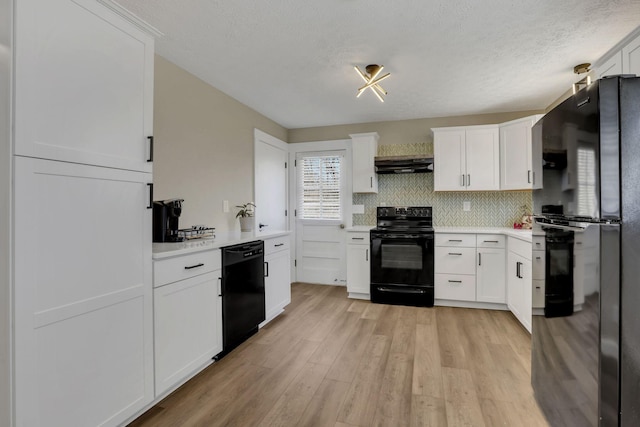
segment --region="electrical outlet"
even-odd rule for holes
[[[224,200],[223,203],[223,213],[228,213],[229,211],[229,202],[228,200]]]
[[[471,207],[470,201],[464,201],[463,204],[463,211],[470,211]]]

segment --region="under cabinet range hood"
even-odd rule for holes
[[[409,155],[407,156],[395,156],[375,157],[375,167],[376,173],[381,174],[416,173],[425,173],[433,171],[433,155]]]

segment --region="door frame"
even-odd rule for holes
[[[314,141],[289,144],[289,165],[294,167],[289,167],[289,211],[288,226],[292,233],[291,240],[292,249],[291,254],[291,278],[292,282],[297,281],[297,271],[295,263],[297,251],[297,240],[296,217],[295,213],[297,208],[297,171],[296,158],[299,153],[331,151],[344,150],[345,152],[344,162],[345,194],[346,202],[344,208],[344,220],[345,228],[352,227],[352,150],[351,139],[342,139],[340,140]]]

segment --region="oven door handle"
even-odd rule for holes
[[[387,234],[377,235],[379,234],[374,235],[372,234],[370,239],[413,239],[418,238],[422,239],[423,238],[429,240],[434,240],[434,235],[432,234],[419,235],[413,234],[407,234],[403,235],[397,234]]]
[[[583,232],[585,231],[585,227],[577,226],[571,226],[556,224],[551,224],[541,221],[537,218],[535,218],[535,222],[544,228],[544,227],[568,231],[579,232]]]
[[[380,286],[376,289],[381,292],[394,293],[415,294],[424,294],[427,292],[426,291],[422,289],[408,288],[390,288]]]

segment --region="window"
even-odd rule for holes
[[[304,155],[298,161],[298,178],[299,208],[298,217],[302,219],[315,220],[342,220],[341,191],[342,155]]]

